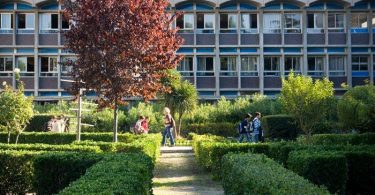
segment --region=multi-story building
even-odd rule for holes
[[[334,84],[336,95],[343,94],[342,82],[352,87],[369,82],[374,83],[375,49],[375,0],[233,0],[229,1],[221,0],[170,0],[170,12],[179,11],[183,13],[172,26],[180,28],[179,34],[186,40],[178,52],[186,56],[178,68],[186,80],[193,82],[198,90],[201,98],[215,99],[221,96],[233,97],[258,93],[273,95],[280,92],[282,77],[288,75],[292,69],[296,72],[317,78],[328,77]],[[26,85],[26,95],[35,95],[37,100],[51,100],[69,96],[65,89],[69,84],[60,80],[66,78],[69,68],[58,63],[75,55],[63,50],[64,40],[64,31],[69,30],[69,21],[61,16],[62,9],[56,0],[0,0],[0,82],[4,81],[15,84],[13,69],[18,67],[21,71],[21,79]]]

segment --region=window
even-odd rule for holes
[[[308,75],[313,76],[315,76],[320,77],[324,75],[324,57],[317,56],[319,57],[308,57]]]
[[[307,29],[308,33],[324,33],[324,14],[322,13],[312,13],[307,15]]]
[[[244,33],[255,33],[259,32],[257,30],[258,27],[257,14],[251,14],[245,13],[247,14],[242,13],[244,14],[241,14],[241,32]]]
[[[62,19],[61,24],[61,29],[66,30],[70,30],[70,21],[69,17],[63,14],[61,16]]]
[[[221,32],[227,33],[229,32],[236,33],[237,31],[237,14],[220,14],[220,26]]]
[[[223,56],[221,57],[220,58],[220,76],[237,76],[237,68],[236,57],[234,56]]]
[[[264,32],[267,33],[280,33],[281,31],[281,15],[279,14],[264,14]]]
[[[13,74],[13,58],[11,57],[0,57],[0,76],[12,76]]]
[[[258,76],[258,58],[254,56],[241,56],[241,76]]]
[[[61,69],[61,75],[64,76],[70,76],[69,73],[71,73],[73,69],[72,63],[74,63],[77,59],[77,57],[63,57],[62,56],[60,65]]]
[[[273,57],[265,57],[264,60],[264,75],[267,76],[280,76],[280,57],[276,57],[272,56]]]
[[[55,57],[41,57],[40,60],[40,69],[41,71],[40,76],[57,76],[57,58]]]
[[[0,33],[2,34],[6,34],[14,32],[12,31],[13,27],[13,14],[7,13],[1,13],[0,16]]]
[[[372,23],[371,21],[372,25],[372,31],[375,32],[375,15],[373,15],[372,18]]]
[[[284,32],[287,33],[301,33],[301,14],[297,14],[287,13],[288,14],[284,14]]]
[[[41,13],[43,14],[40,14],[40,21],[39,19],[40,25],[40,33],[56,33],[58,29],[58,14],[45,13]]]
[[[193,67],[193,57],[191,56],[185,56],[183,60],[182,59],[177,67],[177,69],[181,74],[183,76],[194,76]]]
[[[27,13],[25,14],[18,14],[17,16],[18,18],[17,31],[18,29],[17,33],[24,34],[30,33],[34,33],[35,23],[35,18],[33,13]]]
[[[292,70],[297,74],[301,74],[301,59],[300,57],[290,56],[286,56],[285,59],[285,75],[288,75],[291,71]]]
[[[198,13],[197,16],[197,28],[199,31],[197,32],[204,33],[214,33],[215,19],[215,14],[208,14]]]
[[[180,30],[178,31],[183,32],[187,32],[192,33],[194,29],[194,15],[192,14],[184,14],[180,16],[176,19],[176,25]]]
[[[20,69],[20,75],[23,76],[34,76],[34,57],[18,57],[16,66]]]
[[[213,57],[197,57],[197,76],[214,76],[214,61]]]
[[[344,14],[333,13],[329,13],[331,14],[328,14],[328,31],[331,32],[345,32],[344,28],[345,26]]]
[[[367,21],[367,13],[352,13],[351,18],[351,31],[354,33],[367,33],[368,31],[367,26],[368,28]]]
[[[330,56],[329,59],[329,76],[345,76],[345,57],[343,56]]]
[[[368,57],[366,56],[352,56],[352,71],[368,71]]]

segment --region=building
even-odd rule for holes
[[[336,95],[345,93],[340,83],[345,83],[351,86],[361,85],[367,82],[374,83],[375,49],[375,1],[371,0],[235,0],[228,1],[222,0],[170,0],[170,12],[181,11],[183,13],[172,26],[180,28],[179,34],[185,39],[184,45],[178,52],[186,56],[178,68],[185,78],[195,84],[202,99],[216,99],[221,96],[234,97],[259,93],[270,95],[279,94],[281,86],[281,77],[289,74],[290,70],[317,78],[327,76],[334,84]],[[15,67],[21,68],[21,79],[26,85],[26,95],[35,95],[37,100],[52,100],[70,96],[65,90],[70,83],[60,81],[66,78],[69,67],[61,66],[58,62],[75,56],[63,50],[64,39],[63,32],[69,30],[69,23],[61,14],[61,7],[56,0],[28,0],[18,1],[0,0],[0,82],[15,83],[13,71]]]

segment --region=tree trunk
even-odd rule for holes
[[[21,133],[20,131],[19,133],[17,133],[15,144],[18,144],[18,140]]]
[[[118,141],[117,136],[118,138],[117,134],[118,136],[118,106],[117,101],[115,101],[114,114],[113,132],[114,133],[113,142],[117,142]]]
[[[179,114],[178,123],[178,136],[182,135],[181,134],[181,131],[182,117],[183,114]]]
[[[11,133],[12,132],[8,131],[8,136],[7,141],[8,145],[10,143],[10,139]]]

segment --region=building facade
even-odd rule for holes
[[[340,95],[345,92],[341,85],[343,83],[353,86],[374,82],[375,62],[375,1],[367,0],[235,0],[228,1],[222,0],[191,1],[170,0],[170,12],[182,12],[173,25],[179,28],[179,34],[185,39],[184,44],[178,52],[185,56],[178,69],[186,79],[195,84],[202,99],[216,99],[223,95],[230,98],[257,93],[269,95],[279,94],[281,87],[281,78],[289,74],[291,70],[297,73],[309,75],[315,78],[328,77],[334,84],[336,94]],[[65,31],[69,30],[69,21],[62,16],[62,7],[54,0],[30,0],[16,1],[0,0],[0,81],[15,84],[13,70],[18,67],[21,71],[21,79],[26,85],[26,95],[34,95],[37,100],[54,100],[69,96],[65,89],[69,87],[69,83],[63,82],[71,68],[63,66],[58,63],[75,56],[63,49]]]

